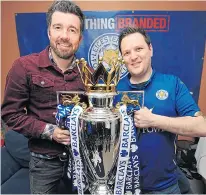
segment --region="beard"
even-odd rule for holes
[[[64,49],[60,48],[59,50],[58,45],[60,44],[56,43],[58,44],[51,43],[53,42],[50,42],[50,46],[53,51],[59,58],[67,60],[74,56],[74,55],[76,51],[73,50],[73,48],[72,44],[67,41],[66,43],[66,41],[62,42],[64,41],[60,42],[68,45],[69,45],[67,49]]]

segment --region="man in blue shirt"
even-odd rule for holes
[[[144,108],[134,112],[134,120],[135,126],[140,130],[140,135],[138,139],[141,174],[140,185],[143,193],[176,194],[180,193],[179,187],[177,181],[178,176],[175,158],[175,149],[176,134],[191,136],[206,136],[206,123],[204,118],[198,107],[184,83],[177,76],[163,74],[156,72],[151,65],[151,58],[153,54],[153,49],[150,39],[144,30],[140,28],[132,28],[128,27],[121,32],[119,38],[119,48],[129,73],[128,75],[121,79],[117,87],[117,91],[127,91],[144,90]]]

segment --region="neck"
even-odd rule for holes
[[[131,76],[130,80],[131,84],[137,84],[145,82],[149,80],[152,74],[152,68],[150,67],[148,71],[147,70],[146,74],[135,76],[136,75],[131,75]]]
[[[63,72],[67,70],[70,66],[73,60],[74,56],[72,56],[68,59],[63,59],[59,57],[54,53],[52,49],[51,48],[51,53],[54,61],[56,64]]]

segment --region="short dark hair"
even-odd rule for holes
[[[51,24],[51,20],[53,13],[57,11],[65,13],[70,13],[75,15],[79,17],[81,24],[80,29],[82,33],[84,29],[84,18],[85,18],[83,13],[79,6],[78,6],[72,2],[67,0],[56,0],[58,1],[54,1],[52,5],[50,6],[46,15],[47,24],[48,28]]]
[[[121,43],[123,38],[131,34],[135,33],[139,33],[143,35],[146,43],[147,43],[148,47],[151,43],[151,42],[150,38],[144,29],[139,27],[128,27],[124,29],[120,32],[119,37],[119,50],[122,54],[121,49]]]

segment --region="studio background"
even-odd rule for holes
[[[8,72],[11,67],[14,60],[20,56],[19,46],[18,43],[16,30],[15,15],[17,13],[29,13],[46,12],[52,1],[32,1],[28,2],[24,1],[3,1],[1,6],[2,12],[2,32],[1,36],[2,43],[1,58],[2,62],[1,83],[1,98],[3,99],[6,76]],[[85,11],[102,11],[109,10],[113,11],[118,10],[143,10],[148,11],[152,10],[157,11],[206,11],[206,2],[175,2],[177,1],[169,2],[164,2],[148,1],[144,2],[136,1],[131,1],[127,2],[123,1],[106,1],[74,1]],[[199,97],[197,100],[198,104],[203,112],[206,113],[206,104],[203,102],[206,98],[206,59],[206,52],[203,51],[201,55],[202,55],[202,75],[200,84]],[[197,26],[201,29],[203,30],[206,29],[202,26]],[[182,27],[184,29],[184,23]],[[205,39],[201,41],[205,42]],[[184,40],[185,42],[188,40]],[[187,70],[184,71],[187,72]]]

